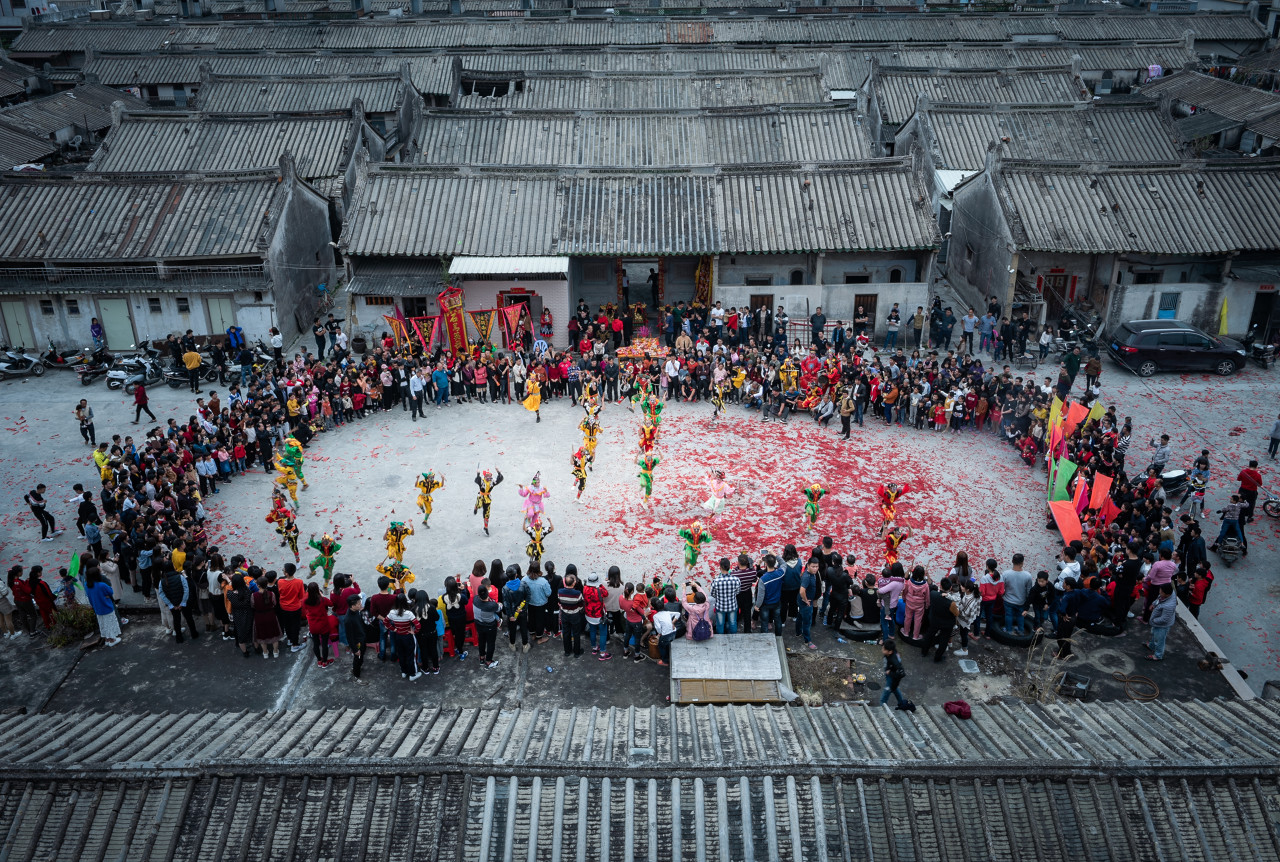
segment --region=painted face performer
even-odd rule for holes
[[[645,417],[639,433],[639,444],[640,450],[644,453],[650,453],[655,449],[657,441],[657,427],[647,415]]]
[[[342,548],[329,533],[325,533],[318,543],[313,532],[308,543],[310,547],[318,552],[316,557],[311,561],[308,567],[310,576],[314,577],[316,568],[324,568],[324,584],[323,589],[327,591],[331,582],[336,553]]]
[[[292,468],[297,478],[302,484],[303,490],[307,490],[309,485],[304,476],[303,465],[304,456],[302,447],[298,440],[291,436],[285,439],[285,451],[280,458],[286,466]]]
[[[473,514],[482,511],[485,535],[489,535],[489,526],[492,490],[504,480],[500,471],[495,467],[493,472],[486,470],[482,472],[478,471],[474,481],[479,488]]]
[[[877,486],[877,493],[879,497],[883,516],[883,522],[879,533],[882,537],[893,527],[896,515],[896,500],[910,491],[909,485],[898,486],[895,482]]]
[[[536,422],[540,422],[540,406],[541,402],[540,389],[540,385],[536,378],[530,376],[526,381],[526,396],[522,403],[526,410],[535,413],[536,418]]]
[[[661,420],[661,415],[665,405],[655,394],[650,393],[643,403],[643,411],[655,427],[660,426]]]
[[[600,427],[593,417],[589,416],[578,425],[583,434],[583,448],[586,453],[586,460],[588,469],[593,469],[596,448],[600,431]]]
[[[526,531],[540,520],[544,512],[544,499],[549,496],[549,491],[540,485],[540,473],[536,473],[528,486],[518,484],[518,493],[524,498],[523,509],[524,516],[523,527]]]
[[[572,473],[577,489],[577,495],[576,499],[580,499],[584,490],[586,485],[587,475],[586,465],[587,459],[587,454],[585,449],[580,447],[571,457]]]
[[[432,496],[435,491],[444,488],[444,479],[443,474],[437,479],[433,471],[429,471],[421,474],[415,484],[419,492],[417,504],[423,515],[423,525],[429,527],[428,521],[432,511]]]
[[[641,504],[647,508],[652,508],[653,471],[661,462],[660,456],[655,452],[642,452],[635,462],[640,469],[638,476],[640,480],[642,493]]]
[[[544,539],[554,531],[554,527],[549,518],[544,519],[540,518],[524,529],[530,540],[526,546],[526,553],[532,566],[539,565],[544,552]]]
[[[399,560],[393,560],[388,564],[384,559],[383,563],[378,564],[375,568],[378,573],[391,579],[393,592],[402,590],[417,579],[414,573]]]
[[[294,470],[283,462],[281,456],[277,456],[274,463],[277,470],[280,474],[274,481],[276,485],[282,488],[287,488],[289,495],[296,507],[298,500],[297,493],[298,483],[296,474]]]
[[[402,562],[405,551],[405,539],[414,534],[413,528],[399,521],[391,523],[383,536],[387,546],[387,556],[398,562]]]
[[[299,530],[294,519],[294,514],[291,508],[287,504],[284,491],[276,486],[272,491],[272,508],[265,519],[268,523],[273,523],[277,532],[282,538],[282,546],[288,546],[292,551],[296,562],[300,561],[298,546]]]
[[[819,501],[829,492],[829,488],[819,483],[814,483],[803,490],[806,501],[802,520],[805,525],[806,532],[814,530],[820,512]]]
[[[725,500],[734,493],[734,489],[726,482],[723,471],[717,470],[707,472],[706,482],[710,491],[710,497],[701,505],[710,511],[712,517],[721,513],[725,506]]]
[[[713,542],[712,534],[702,526],[699,520],[695,519],[686,527],[678,531],[678,535],[684,540],[684,567],[687,572],[693,572],[699,558],[701,544]]]
[[[911,528],[894,526],[884,538],[886,566],[890,566],[899,561],[899,550],[901,543],[911,536]]]
[[[712,419],[713,423],[721,414],[725,413],[724,396],[724,388],[721,384],[713,387],[711,400],[714,409]]]

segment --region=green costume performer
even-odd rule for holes
[[[712,535],[695,519],[687,527],[680,530],[677,534],[685,541],[684,562],[686,570],[691,571],[695,568],[700,554],[700,545],[713,541]]]
[[[813,529],[819,514],[819,501],[829,492],[828,488],[819,483],[815,483],[810,486],[806,487],[803,492],[806,498],[806,502],[804,508],[806,524],[806,531]]]
[[[650,395],[644,403],[643,410],[644,414],[650,417],[652,422],[655,427],[659,426],[661,421],[661,415],[664,408],[665,404],[655,396]]]
[[[636,461],[641,471],[638,475],[641,481],[643,500],[646,504],[650,501],[653,485],[653,471],[660,462],[660,458],[656,453],[650,452],[641,454]]]
[[[334,540],[332,536],[326,533],[318,543],[313,533],[308,543],[311,548],[317,550],[318,554],[308,566],[311,577],[317,568],[324,568],[324,589],[327,591],[332,578],[334,563],[334,557],[342,546]]]
[[[292,436],[285,439],[285,450],[280,459],[284,465],[292,468],[297,478],[302,484],[304,490],[309,487],[303,472],[303,450],[301,444]]]

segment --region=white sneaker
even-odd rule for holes
[[[492,669],[498,667],[498,662],[494,661],[490,661],[486,666],[487,668]]]
[[[299,644],[290,647],[290,652],[295,653],[306,648],[306,644]]]
[[[46,542],[50,542],[54,541],[54,537],[46,537],[39,541]]]
[[[129,619],[125,618],[120,619],[120,625],[125,625],[129,624]]]
[[[960,649],[958,650],[954,650],[952,654],[959,657],[967,656],[969,653],[967,649]]]
[[[417,671],[415,674],[407,678],[410,682],[415,681],[423,675],[421,671]]]

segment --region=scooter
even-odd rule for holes
[[[251,369],[251,373],[257,373],[274,361],[274,357],[259,338],[252,347],[253,360]],[[233,379],[238,378],[241,373],[241,366],[237,361],[226,365],[226,375]],[[237,360],[239,351],[235,351]]]
[[[107,385],[109,389],[120,389],[132,378],[142,373],[145,362],[158,360],[161,352],[149,346],[149,340],[144,340],[137,345],[142,353],[117,358],[114,364],[107,373]]]
[[[114,357],[103,348],[97,348],[87,362],[74,368],[78,375],[82,385],[87,386],[108,373],[114,361]]]
[[[5,353],[0,359],[0,380],[14,377],[31,375],[36,376],[42,376],[45,370],[45,366],[38,355],[28,353],[21,347],[17,350],[12,350],[7,347],[1,348]]]
[[[189,385],[190,379],[187,369],[185,367],[180,370],[173,370],[164,372],[164,381],[172,388],[180,388],[185,385]],[[218,376],[218,369],[205,359],[199,367],[199,378],[207,382],[216,380]]]
[[[84,363],[90,355],[90,348],[64,351],[58,352],[53,342],[50,341],[46,352],[41,355],[41,361],[47,368],[56,369],[73,370],[75,366]]]
[[[1261,506],[1262,510],[1268,515],[1274,518],[1280,518],[1280,499],[1274,494],[1268,492],[1268,498]]]
[[[151,357],[144,357],[139,368],[130,375],[124,382],[124,390],[128,395],[133,395],[138,385],[149,386],[156,385],[164,379],[164,370],[157,360]]]
[[[1240,341],[1248,353],[1251,360],[1260,367],[1264,369],[1268,368],[1275,360],[1276,346],[1272,344],[1256,344],[1258,325],[1254,324]]]

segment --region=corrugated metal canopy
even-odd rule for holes
[[[568,273],[570,259],[566,256],[524,257],[475,257],[457,256],[452,259],[449,266],[450,275],[516,275]]]

